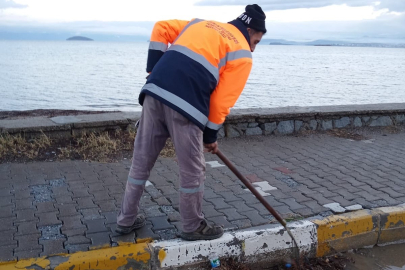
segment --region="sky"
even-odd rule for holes
[[[368,42],[384,42],[405,43],[405,0],[279,0],[257,0],[253,3],[239,0],[162,0],[137,1],[129,0],[0,0],[0,40],[2,33],[16,33],[27,34],[39,33],[43,35],[60,33],[72,35],[98,35],[137,36],[147,40],[155,22],[159,20],[174,19],[189,20],[193,18],[201,18],[226,22],[234,19],[243,12],[246,5],[254,3],[259,4],[267,15],[266,24],[268,31],[265,37],[270,39],[283,39],[297,41],[306,41],[318,39],[325,39]]]

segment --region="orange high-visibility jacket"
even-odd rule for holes
[[[182,114],[204,131],[204,143],[211,143],[216,141],[218,131],[243,90],[251,70],[252,64],[252,57],[249,42],[249,37],[246,27],[243,23],[237,20],[227,23],[194,19],[190,21],[174,20],[156,22],[151,36],[148,55],[147,71],[151,73],[139,96],[139,101],[142,106],[145,94],[152,96]]]

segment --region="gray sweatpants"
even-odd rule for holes
[[[123,226],[129,226],[133,224],[139,211],[139,202],[143,192],[147,180],[160,152],[164,146],[167,139],[171,137],[174,144],[179,165],[180,179],[180,214],[184,232],[191,232],[196,230],[204,218],[202,211],[202,205],[205,175],[205,161],[203,151],[202,136],[203,132],[194,124],[177,112],[151,96],[146,96],[144,102],[139,126],[135,140],[132,164],[130,170],[125,192],[120,211],[117,218],[117,224]]]

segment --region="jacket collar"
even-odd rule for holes
[[[243,34],[247,41],[250,47],[250,39],[249,34],[247,30],[247,28],[244,23],[239,20],[235,19],[235,20],[228,22],[228,23],[233,25]]]

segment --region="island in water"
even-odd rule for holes
[[[69,38],[68,37],[67,41],[93,41],[95,40],[86,37],[80,36],[74,36]]]

